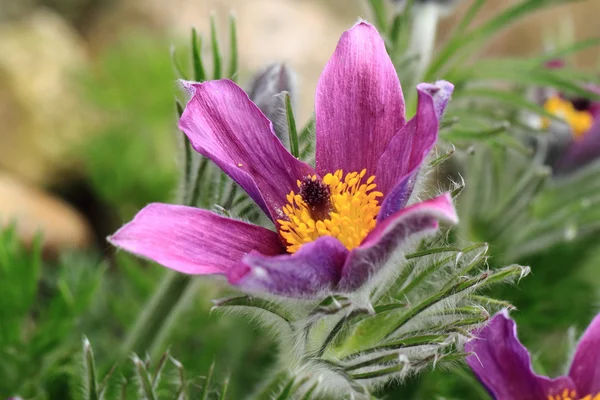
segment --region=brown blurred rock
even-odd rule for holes
[[[86,64],[86,55],[81,40],[61,17],[47,10],[39,10],[24,19],[0,25],[0,119],[2,126],[0,133],[0,169],[8,170],[33,182],[48,184],[61,178],[71,165],[73,159],[68,153],[75,142],[81,138],[83,130],[89,118],[74,88],[76,71]]]
[[[43,234],[43,248],[46,253],[56,254],[63,250],[77,248],[89,247],[93,241],[93,234],[84,217],[66,203],[37,188],[28,185],[5,173],[0,173],[0,227],[4,227],[15,222],[19,237],[26,243],[31,243],[38,232]]]

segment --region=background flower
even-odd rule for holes
[[[595,317],[581,338],[570,366],[568,376],[552,379],[533,373],[530,354],[518,340],[516,323],[504,311],[494,317],[487,326],[475,332],[475,339],[466,344],[465,350],[474,353],[467,358],[467,362],[478,378],[494,398],[499,400],[554,399],[564,400],[569,399],[596,399],[600,394],[600,316]]]

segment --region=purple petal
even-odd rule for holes
[[[138,213],[132,221],[125,225],[107,240],[114,245],[135,254],[152,260],[174,270],[189,274],[218,274],[225,273],[238,263],[248,252],[253,251],[268,255],[282,254],[285,250],[277,234],[265,228],[226,218],[205,210],[191,207],[155,203],[147,206]]]
[[[408,241],[413,240],[417,237],[435,231],[438,227],[438,220],[444,220],[455,224],[458,219],[449,194],[444,194],[434,199],[415,204],[399,211],[383,222],[378,223],[375,229],[368,235],[360,246],[352,251],[342,271],[342,275],[339,287],[340,291],[353,291],[361,286],[384,266],[392,254]]]
[[[318,82],[315,101],[316,123],[316,169],[322,175],[341,169],[345,172],[358,172],[366,168],[368,176],[376,172],[377,161],[391,139],[405,123],[403,94],[395,69],[386,51],[383,40],[373,26],[365,22],[360,22],[341,36],[335,51],[325,68]]]
[[[576,385],[581,396],[589,394],[596,394],[600,393],[600,314],[598,314],[588,327],[582,337],[578,345],[569,373],[569,375]]]
[[[568,173],[591,162],[600,157],[600,115],[595,120],[589,131],[585,133],[584,137],[579,140],[574,140],[566,152],[565,155],[558,160],[554,167],[556,173],[561,174]]]
[[[467,356],[467,362],[475,374],[493,397],[498,400],[520,400],[547,399],[549,395],[555,395],[561,393],[566,389],[570,391],[575,389],[573,382],[567,377],[551,379],[535,374],[532,368],[530,355],[526,348],[520,343],[517,337],[516,323],[504,311],[494,316],[485,327],[473,333],[477,338],[465,344],[465,350],[474,354]]]
[[[186,107],[179,123],[179,127],[188,137],[195,150],[209,158],[246,190],[254,200],[274,221],[282,217],[280,208],[287,203],[286,195],[297,188],[297,180],[316,173],[311,167],[293,157],[283,146],[273,132],[272,124],[250,100],[244,91],[230,80],[217,80],[199,84],[184,82],[184,86],[189,90],[192,96]]]
[[[413,189],[418,169],[437,141],[439,123],[455,86],[445,81],[439,81],[434,84],[427,84],[423,83],[417,86],[419,101],[416,116],[409,121],[393,138],[379,160],[376,175],[376,181],[378,188],[385,196],[378,218],[381,221],[405,206],[409,199]]]
[[[272,257],[266,256],[253,252],[245,256],[240,264],[228,275],[230,282],[244,290],[252,292],[267,292],[288,297],[303,298],[309,298],[332,288],[339,281],[340,273],[349,251],[335,238],[328,236],[323,236],[312,242],[305,244],[295,253],[291,255],[281,255]]]

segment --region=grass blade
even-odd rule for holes
[[[215,363],[213,362],[210,367],[206,378],[202,393],[201,399],[203,400],[207,400],[210,392],[210,386],[212,382],[213,375],[214,373]]]
[[[211,44],[213,60],[213,79],[220,79],[222,76],[222,60],[218,41],[216,25],[215,16],[216,15],[212,14],[210,20],[211,40]]]
[[[290,151],[293,156],[297,158],[299,157],[299,149],[297,129],[295,119],[293,112],[291,101],[291,97],[289,93],[285,93],[285,104],[287,120],[290,145]]]
[[[96,369],[94,357],[92,348],[90,343],[86,336],[83,339],[83,347],[84,377],[84,387],[85,393],[84,395],[86,400],[99,400],[98,391],[96,377]]]
[[[238,70],[238,53],[237,30],[237,22],[236,18],[234,14],[230,14],[229,21],[230,48],[229,60],[228,77],[235,81],[237,80]]]
[[[202,82],[206,80],[206,73],[203,65],[202,58],[202,38],[198,34],[195,28],[192,28],[192,44],[192,60],[193,64],[194,80],[198,82]]]
[[[131,357],[135,367],[135,371],[138,379],[138,383],[140,392],[147,400],[156,400],[157,397],[148,372],[145,363],[135,354]]]

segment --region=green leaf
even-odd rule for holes
[[[409,363],[408,361],[401,362],[397,365],[396,365],[377,370],[354,374],[350,374],[350,377],[355,380],[361,380],[378,378],[389,375],[397,374],[402,372],[408,367]]]
[[[212,382],[213,375],[214,373],[215,363],[213,362],[210,367],[204,383],[204,387],[203,387],[201,399],[204,400],[208,400],[209,395],[210,391],[210,387]]]
[[[468,67],[464,66],[448,75],[448,79],[454,82],[469,82],[475,80],[491,80],[504,81],[529,87],[551,87],[568,94],[596,99],[600,99],[600,95],[588,89],[584,83],[597,81],[597,77],[591,74],[563,67],[559,70],[545,68],[541,65],[534,64],[515,59],[489,59],[479,61]]]
[[[516,264],[514,265],[496,270],[490,273],[484,273],[488,275],[485,280],[482,286],[489,286],[498,283],[516,279],[519,280],[528,275],[532,270],[528,267],[521,266]]]
[[[589,48],[596,47],[600,45],[600,37],[594,37],[571,43],[565,46],[549,52],[540,56],[535,58],[535,63],[542,65],[546,62],[551,61],[557,59],[562,59],[572,54],[578,53]]]
[[[274,302],[246,295],[246,296],[233,297],[215,300],[212,301],[214,305],[213,309],[227,307],[247,307],[259,309],[270,313],[288,323],[293,322],[293,317],[285,308]]]
[[[443,134],[443,138],[448,141],[466,140],[481,139],[489,139],[495,136],[502,135],[506,135],[510,124],[508,121],[504,121],[496,127],[490,129],[484,130],[466,130],[460,127],[457,127]]]
[[[166,365],[166,361],[170,358],[170,354],[167,350],[161,357],[156,367],[152,377],[152,382],[153,388],[157,389],[161,376],[161,374],[165,365]]]
[[[358,352],[345,356],[342,361],[347,361],[370,354],[377,353],[384,351],[391,351],[414,347],[423,346],[438,345],[446,342],[449,338],[449,334],[431,334],[429,335],[421,335],[406,337],[399,340],[389,342],[379,345],[364,349]]]
[[[388,364],[394,361],[398,361],[399,357],[399,353],[394,353],[390,354],[384,355],[370,359],[369,359],[353,364],[343,367],[347,372],[362,368],[367,367],[377,366],[381,364]]]
[[[316,391],[318,387],[318,383],[314,383],[310,388],[304,395],[302,398],[302,400],[313,400],[313,395],[315,391]]]
[[[92,348],[90,342],[85,336],[83,339],[83,351],[84,373],[84,398],[88,400],[99,400],[96,373],[96,367]]]
[[[156,400],[157,398],[150,376],[148,372],[145,364],[138,356],[134,354],[132,358],[135,368],[140,394],[143,395],[146,400]]]
[[[175,46],[171,46],[170,50],[171,60],[172,65],[175,72],[178,78],[181,79],[188,80],[187,75],[183,70],[180,65],[176,55],[176,50]]]
[[[456,255],[450,255],[450,256],[436,260],[432,262],[426,266],[415,276],[396,294],[395,298],[402,298],[413,289],[417,288],[425,281],[435,273],[445,266],[450,262],[456,259]]]
[[[301,160],[307,161],[314,156],[314,142],[315,122],[314,115],[300,133],[299,137],[300,155]]]
[[[455,146],[451,144],[451,149],[448,151],[429,162],[429,166],[430,168],[434,168],[442,164],[451,158],[454,154],[456,150]]]
[[[192,41],[191,45],[192,49],[192,58],[193,64],[194,80],[197,82],[202,82],[206,80],[206,73],[203,65],[202,58],[202,40],[199,36],[195,28],[192,28],[192,33],[191,35]]]
[[[387,14],[384,0],[369,0],[368,2],[374,17],[376,26],[381,33],[387,31]]]
[[[487,1],[488,0],[475,0],[475,3],[471,5],[468,9],[466,14],[460,21],[454,33],[450,39],[451,40],[454,36],[463,34],[464,32],[469,26]]]
[[[329,296],[318,305],[309,315],[311,317],[318,315],[332,315],[352,305],[351,300],[346,297],[337,295]]]
[[[221,388],[221,392],[219,398],[219,400],[226,400],[227,395],[229,386],[229,378],[226,378]]]
[[[559,117],[549,112],[542,106],[530,101],[521,94],[510,91],[503,90],[484,87],[475,87],[457,91],[452,100],[467,99],[470,101],[476,101],[477,98],[489,99],[501,104],[505,107],[510,108],[514,108],[518,110],[526,110],[557,121],[563,121]]]
[[[297,158],[299,157],[299,150],[297,129],[292,107],[291,101],[291,97],[289,93],[285,93],[285,104],[287,120],[288,130],[290,145],[290,151],[293,156]]]
[[[229,21],[230,52],[229,53],[229,62],[228,75],[231,80],[237,81],[238,75],[238,53],[237,30],[237,22],[236,18],[234,14],[230,14]]]
[[[210,22],[211,36],[211,44],[213,60],[213,79],[220,79],[222,76],[222,61],[218,39],[216,27],[215,15],[211,14]]]
[[[279,400],[283,400],[290,399],[293,393],[293,387],[295,383],[295,379],[293,378],[289,380],[289,381],[283,388],[281,392],[277,397],[276,399]]]
[[[499,300],[484,296],[473,294],[467,296],[468,299],[476,303],[488,306],[491,305],[500,309],[506,309],[513,310],[516,308],[512,304],[506,301]]]

